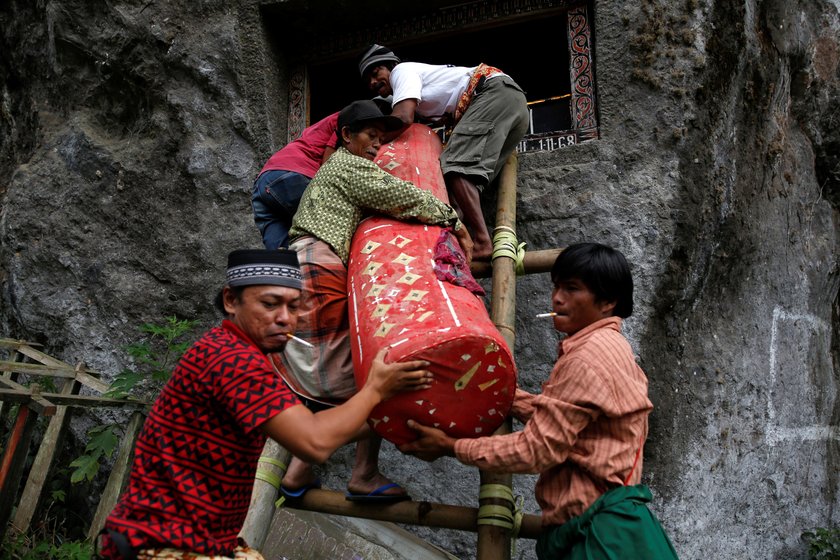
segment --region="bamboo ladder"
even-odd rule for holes
[[[492,523],[492,518],[498,518],[499,507],[509,512],[501,516],[514,520],[516,515],[512,498],[480,497],[479,508],[449,505],[423,501],[407,501],[386,505],[365,505],[347,501],[341,492],[322,489],[312,489],[294,503],[286,502],[288,507],[307,511],[407,524],[477,532],[477,560],[510,560],[512,529]],[[252,496],[249,512],[241,533],[246,542],[258,549],[263,548],[274,513],[280,481],[291,456],[272,439],[266,445]],[[514,327],[516,266],[514,254],[495,257],[491,263],[473,263],[472,270],[476,277],[487,277],[492,274],[491,318],[510,348],[514,349],[515,337]],[[516,178],[517,160],[515,152],[507,161],[500,175],[496,219],[496,231],[515,232],[516,218]],[[524,274],[548,272],[561,249],[527,252],[522,260]],[[517,537],[535,539],[541,530],[540,516],[522,515]],[[481,488],[499,485],[511,489],[512,475],[480,471]],[[511,425],[509,418],[496,434],[510,433]]]
[[[69,407],[126,407],[135,410],[130,419],[115,462],[98,507],[88,536],[92,539],[97,535],[110,511],[115,505],[129,471],[134,442],[142,424],[147,403],[78,394],[82,386],[101,394],[108,390],[108,384],[100,380],[97,373],[86,369],[83,363],[73,366],[52,357],[34,348],[37,344],[16,340],[0,338],[0,348],[13,350],[12,360],[0,362],[0,419],[11,412],[11,404],[18,403],[16,418],[7,438],[0,464],[0,541],[9,526],[16,495],[21,483],[30,445],[39,414],[51,418],[29,472],[24,489],[11,526],[16,531],[22,533],[27,531],[41,499],[44,485],[53,467],[56,453],[61,447],[70,420]],[[59,393],[43,393],[38,383],[26,387],[16,382],[21,374],[31,377],[38,376],[64,380]]]

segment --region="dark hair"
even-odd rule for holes
[[[217,294],[214,300],[214,305],[216,309],[222,313],[222,315],[227,316],[228,314],[225,308],[223,296],[224,288],[221,288]],[[237,301],[241,300],[242,293],[247,286],[236,286],[234,287],[228,287],[233,293]]]
[[[345,142],[343,138],[343,129],[339,129],[337,132],[337,137],[336,148],[340,147],[345,146]],[[347,128],[350,133],[355,134],[361,131],[363,127],[360,127],[359,123],[355,123],[355,125],[348,125],[343,128]]]
[[[599,243],[578,243],[569,246],[558,256],[551,270],[551,278],[555,286],[565,280],[578,279],[585,284],[599,302],[617,302],[612,314],[624,318],[629,317],[633,311],[633,282],[629,266],[624,256],[620,251]]]

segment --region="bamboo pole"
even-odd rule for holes
[[[1,400],[0,401],[0,433],[6,434],[2,427],[5,425],[5,419],[8,413],[11,403],[8,404]],[[0,386],[6,386],[4,381],[16,382],[18,377],[17,374],[9,370],[4,370],[0,375]],[[12,361],[19,364],[23,358],[23,355],[15,352],[12,357]],[[4,339],[0,339],[0,347],[3,347],[2,343]]]
[[[492,260],[492,274],[491,318],[507,343],[512,353],[515,341],[514,319],[515,315],[515,261],[509,257],[503,256]],[[496,227],[505,227],[515,230],[516,222],[516,180],[517,158],[515,152],[508,159],[500,174],[497,211],[496,216]],[[479,525],[478,533],[477,560],[510,560],[511,535],[509,530],[495,525]],[[495,473],[487,471],[480,471],[480,479],[482,486],[488,484],[512,485],[512,476],[507,473]],[[480,499],[480,505],[492,505],[510,507],[509,502],[495,498]],[[511,422],[508,418],[503,425],[495,433],[504,434],[511,432]]]
[[[278,498],[279,488],[267,481],[258,478],[255,480],[248,512],[239,536],[250,546],[259,550],[263,548],[275,511],[275,502]],[[287,466],[292,458],[291,453],[269,437],[263,449],[262,456],[282,463]],[[277,465],[266,462],[260,462],[259,469],[264,470],[281,480],[286,470]]]
[[[554,262],[559,254],[562,252],[562,249],[549,249],[547,250],[529,251],[525,253],[523,263],[524,273],[527,274],[550,272]],[[492,272],[492,264],[488,262],[474,261],[471,265],[471,271],[475,278],[486,278],[491,276]]]
[[[285,507],[314,512],[398,523],[476,532],[478,528],[477,522],[478,508],[462,506],[456,506],[423,501],[410,500],[388,504],[360,504],[346,500],[345,495],[341,492],[322,489],[311,489],[300,499],[286,501]],[[531,539],[537,538],[541,529],[541,518],[537,515],[528,514],[523,516],[519,537]]]
[[[289,508],[321,513],[416,525],[478,532],[478,547],[477,560],[510,560],[511,535],[509,530],[492,525],[478,525],[478,508],[412,501],[407,501],[373,507],[347,501],[341,492],[312,488],[301,499],[287,501],[285,505]],[[514,259],[501,256],[492,261],[492,284],[491,318],[510,348],[514,349],[515,287],[516,276]],[[240,534],[250,545],[260,548],[265,540],[273,511],[273,503],[276,498],[276,490],[267,483],[256,480],[247,521]],[[516,175],[517,159],[514,153],[509,158],[500,176],[496,225],[516,229]],[[548,272],[562,249],[528,252],[523,261],[525,273]],[[541,520],[538,515],[523,515],[518,537],[536,539],[541,530]],[[481,471],[481,484],[504,484],[510,488],[513,476]],[[479,277],[490,276],[491,265],[484,263],[473,263],[472,272]],[[510,508],[509,501],[493,498],[480,499],[480,505],[499,505]],[[509,419],[496,433],[502,434],[511,432],[511,424]]]

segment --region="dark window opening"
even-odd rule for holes
[[[389,46],[405,61],[458,65],[472,67],[482,62],[499,68],[511,76],[525,91],[531,113],[531,127],[519,147],[520,151],[555,149],[598,137],[596,100],[591,51],[591,4],[571,0],[487,0],[452,5],[446,0],[430,0],[425,4],[398,7],[394,5],[380,13],[375,27],[357,11],[329,10],[322,4],[286,0],[282,3],[263,5],[264,23],[280,58],[295,77],[290,94],[290,134],[293,138],[304,126],[340,109],[351,101],[373,96],[358,74],[357,59],[369,43],[376,42]],[[312,41],[315,35],[324,37],[324,41]],[[282,35],[270,30],[283,29]]]
[[[432,64],[450,64],[472,67],[482,62],[499,68],[510,75],[525,91],[532,110],[533,133],[571,129],[569,60],[566,13],[555,14],[503,26],[463,33],[427,42],[406,45],[388,44],[403,61],[422,62]],[[364,87],[356,65],[361,50],[350,57],[324,64],[310,64],[308,69],[311,88],[310,115],[312,123],[339,109],[355,99],[371,97],[371,93]]]

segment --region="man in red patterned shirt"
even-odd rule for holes
[[[221,325],[209,331],[185,353],[156,401],[138,439],[129,485],[107,520],[100,543],[100,554],[107,559],[231,558],[257,560],[263,557],[237,538],[248,510],[258,460],[267,437],[273,438],[293,454],[312,462],[324,462],[337,448],[366,432],[366,420],[373,407],[399,391],[427,388],[432,378],[425,361],[385,364],[381,353],[376,359],[364,387],[343,405],[313,415],[286,385],[265,354],[282,351],[296,326],[301,284],[300,270],[295,251],[237,250],[228,256],[227,280],[215,303],[227,316]]]
[[[554,263],[552,300],[554,328],[567,335],[559,345],[559,356],[541,394],[536,395],[517,389],[511,414],[524,423],[524,430],[509,434],[471,439],[452,439],[439,430],[409,422],[421,437],[399,449],[429,461],[443,455],[455,456],[462,462],[495,472],[540,473],[534,492],[542,510],[543,531],[536,546],[539,559],[668,559],[677,557],[668,538],[646,504],[652,498],[648,487],[641,485],[643,445],[648,431],[648,416],[653,407],[647,395],[647,378],[634,359],[632,349],[620,331],[621,321],[632,313],[632,276],[623,254],[607,246],[583,242],[566,248]]]

